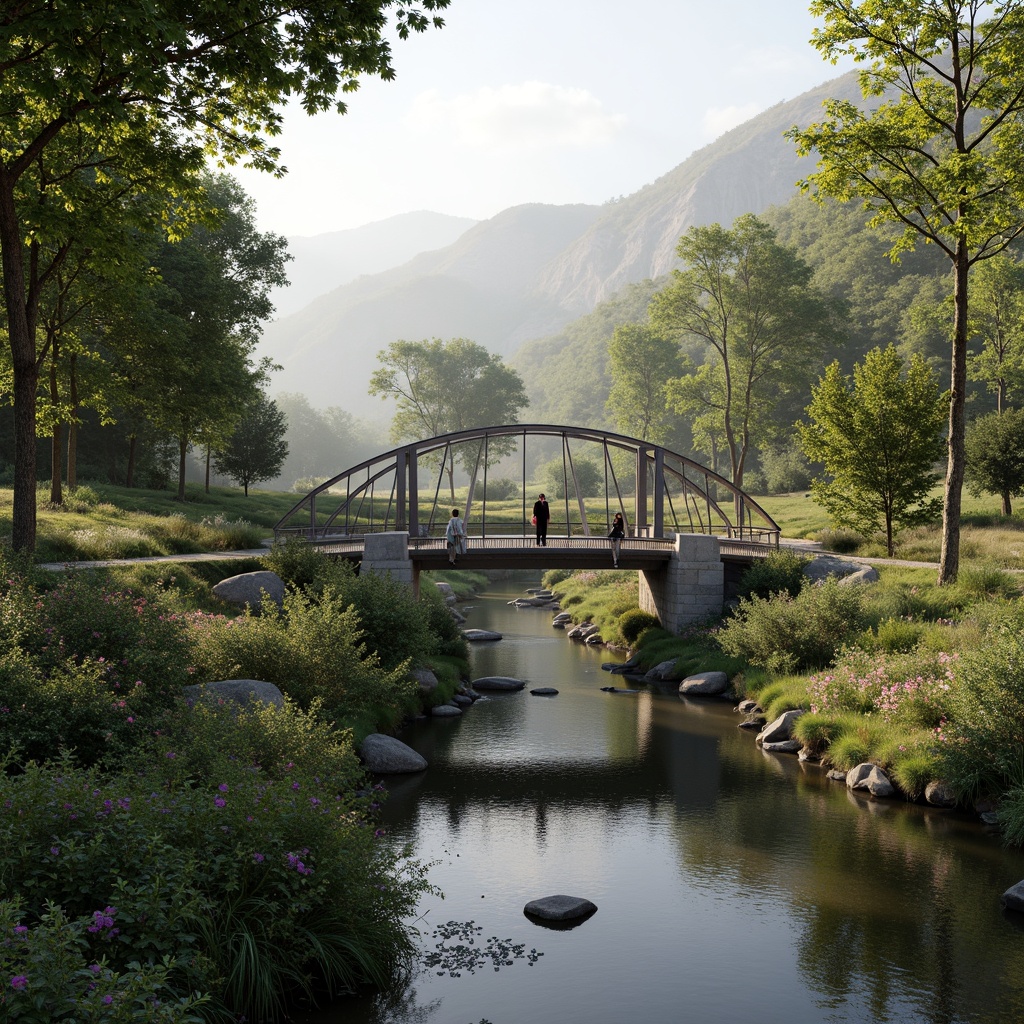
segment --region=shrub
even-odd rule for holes
[[[487,481],[487,501],[505,501],[518,497],[521,493],[520,483],[510,478],[498,478]]]
[[[620,616],[618,624],[618,634],[621,640],[629,647],[633,647],[642,633],[646,630],[660,625],[658,617],[636,607]]]
[[[834,578],[821,583],[804,588],[795,598],[783,593],[767,599],[756,597],[742,600],[735,617],[724,623],[718,640],[725,652],[780,673],[830,664],[839,648],[851,641],[862,626],[862,598],[858,588],[841,587]]]
[[[925,628],[923,624],[902,619],[888,618],[879,623],[876,633],[868,635],[873,638],[875,649],[886,653],[909,652],[916,647],[923,635]]]
[[[191,995],[177,997],[169,981],[178,964],[169,957],[156,964],[129,963],[122,972],[110,968],[105,955],[87,956],[89,933],[95,931],[96,919],[93,915],[68,919],[61,907],[50,903],[32,925],[23,924],[20,900],[0,900],[0,978],[5,983],[0,998],[0,1013],[4,1020],[17,1020],[25,1024],[49,1024],[62,1021],[103,1024],[138,1022],[145,1024],[198,1024],[204,1019],[194,1011],[210,1001],[207,996]]]
[[[290,538],[283,543],[275,543],[263,559],[264,564],[267,569],[276,573],[285,583],[297,588],[303,588],[314,584],[323,569],[324,556],[314,546],[303,540]]]
[[[851,554],[857,552],[863,543],[863,537],[854,531],[840,528],[826,528],[818,532],[815,536],[825,550],[843,554]]]
[[[974,564],[961,569],[957,577],[956,588],[969,599],[983,599],[993,597],[1011,598],[1020,594],[1020,583],[1014,575],[995,565]]]
[[[1017,621],[988,634],[985,644],[962,654],[955,673],[956,684],[949,694],[947,721],[936,730],[942,775],[963,794],[974,796],[980,793],[998,794],[1024,787],[1024,642],[1019,615]]]
[[[744,573],[740,583],[739,596],[746,597],[756,596],[766,598],[778,593],[786,593],[794,597],[798,594],[807,582],[803,570],[809,559],[787,550],[780,550],[771,553],[765,558],[756,560]]]
[[[791,677],[771,682],[757,692],[757,700],[770,722],[786,712],[792,710],[807,709],[807,695],[804,679]]]

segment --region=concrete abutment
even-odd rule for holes
[[[640,571],[639,602],[641,609],[657,616],[663,628],[677,634],[688,624],[722,613],[724,599],[725,577],[718,536],[696,534],[675,534],[675,547],[663,569]]]

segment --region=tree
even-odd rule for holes
[[[674,271],[672,283],[654,297],[651,309],[652,324],[673,336],[697,338],[705,347],[705,361],[696,371],[673,382],[671,395],[676,407],[721,425],[729,457],[733,482],[740,488],[753,436],[764,427],[779,399],[801,384],[836,332],[834,306],[810,284],[812,270],[793,251],[777,244],[773,228],[749,213],[737,219],[730,231],[718,224],[691,228],[681,237],[677,251],[686,269]]]
[[[682,375],[682,365],[677,342],[661,336],[647,324],[634,323],[617,326],[608,347],[612,383],[606,407],[614,415],[616,427],[622,433],[661,444],[667,443],[672,432],[668,412],[667,381]]]
[[[216,469],[242,485],[247,497],[249,485],[275,477],[279,472],[288,454],[288,445],[285,439],[287,425],[284,413],[262,392],[247,406],[223,450],[216,452],[214,462]]]
[[[971,424],[966,436],[967,483],[972,493],[978,495],[985,491],[1001,495],[1002,515],[1012,515],[1011,498],[1024,492],[1024,411],[1013,409],[980,417]]]
[[[958,572],[961,504],[965,465],[965,403],[968,332],[968,286],[971,267],[1003,251],[1024,229],[1024,163],[1020,158],[1024,108],[1024,83],[1019,70],[1024,37],[1024,0],[861,0],[812,0],[811,12],[825,21],[811,39],[819,51],[833,59],[845,54],[869,65],[861,74],[861,90],[873,107],[866,111],[849,102],[826,101],[826,121],[788,132],[802,155],[817,151],[820,169],[801,184],[805,188],[843,202],[858,198],[873,212],[872,225],[897,224],[902,230],[890,252],[894,258],[923,240],[933,245],[949,260],[953,271],[953,315],[947,454],[939,583],[953,583]]]
[[[603,467],[592,459],[584,457],[573,458],[570,464],[560,455],[542,466],[540,472],[541,478],[547,481],[546,488],[548,496],[553,500],[573,499],[591,497],[601,493],[604,483]],[[580,491],[577,496],[577,483]]]
[[[969,363],[968,372],[971,379],[985,383],[996,396],[996,410],[1001,413],[1006,409],[1008,396],[1024,386],[1024,266],[1005,252],[988,260],[977,268],[972,285],[969,333],[972,340],[980,341],[981,349]]]
[[[940,499],[925,500],[928,492],[941,477],[933,468],[944,452],[941,432],[945,417],[936,377],[921,355],[912,356],[904,374],[904,361],[892,345],[868,352],[863,363],[855,366],[852,380],[842,374],[838,361],[833,363],[813,391],[807,411],[810,422],[797,424],[803,449],[810,460],[823,463],[826,475],[812,480],[812,493],[837,525],[849,527],[865,535],[884,528],[888,556],[893,554],[895,533],[902,527],[930,521],[939,514]]]
[[[500,357],[468,339],[458,338],[443,341],[437,338],[418,342],[396,341],[377,356],[383,365],[371,377],[368,393],[396,399],[396,412],[390,432],[395,440],[412,440],[479,427],[515,423],[520,410],[529,404],[522,380],[517,372],[504,365]],[[489,465],[515,449],[515,437],[491,441],[486,454]],[[447,468],[451,497],[454,502],[454,466],[457,456],[453,450]],[[483,454],[475,449],[458,456],[466,469]]]
[[[185,211],[191,184],[213,154],[230,163],[244,158],[262,170],[279,171],[279,151],[266,141],[280,130],[282,102],[296,98],[309,114],[332,107],[344,114],[347,105],[335,97],[355,90],[362,74],[393,78],[387,14],[393,13],[400,38],[442,22],[434,13],[446,7],[449,0],[421,0],[418,8],[399,0],[256,0],[242,5],[226,0],[184,5],[169,0],[97,0],[91,3],[53,4],[13,3],[0,8],[0,215],[0,254],[7,333],[12,356],[15,415],[15,484],[12,544],[21,550],[35,547],[36,396],[39,374],[36,335],[40,286],[64,258],[58,245],[54,262],[40,266],[33,256],[37,246],[65,237],[68,218],[83,223],[82,210],[65,195],[83,173],[95,172],[112,181],[132,181],[137,171],[150,188],[159,179],[171,204]]]

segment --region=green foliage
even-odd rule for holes
[[[288,454],[285,415],[273,401],[260,391],[245,407],[241,417],[223,448],[217,451],[214,460],[216,469],[242,485],[247,496],[250,485],[277,476]]]
[[[506,478],[488,479],[487,484],[487,495],[488,501],[501,501],[510,500],[519,496],[521,492],[521,487],[518,481],[505,477]]]
[[[667,382],[682,375],[683,367],[677,342],[660,335],[647,324],[625,324],[616,327],[608,348],[612,384],[605,407],[614,415],[616,430],[626,435],[663,444],[669,441],[673,434],[671,419],[668,410]]]
[[[728,230],[717,224],[691,228],[681,237],[677,251],[686,269],[674,272],[672,283],[653,299],[650,322],[668,336],[695,343],[700,348],[696,364],[669,386],[669,403],[677,411],[695,417],[695,434],[706,435],[700,446],[710,452],[720,446],[729,456],[732,481],[742,487],[744,466],[752,445],[762,440],[774,412],[786,396],[798,391],[836,333],[835,312],[830,301],[811,284],[812,270],[794,251],[779,244],[772,227],[751,214],[744,214]]]
[[[413,707],[415,684],[406,677],[406,662],[388,670],[376,658],[367,654],[359,613],[344,596],[327,587],[314,598],[307,592],[287,593],[282,614],[269,610],[258,616],[249,614],[233,619],[217,616],[194,615],[188,620],[196,682],[236,678],[258,679],[275,683],[303,709],[319,708],[329,721],[341,721],[369,710],[396,715]]]
[[[810,459],[824,463],[826,475],[811,482],[814,497],[829,513],[836,525],[855,529],[865,535],[884,529],[888,555],[893,555],[895,534],[902,527],[929,521],[937,516],[940,502],[926,497],[939,476],[933,468],[945,449],[941,437],[944,415],[934,374],[921,357],[912,357],[904,377],[904,361],[891,345],[885,350],[873,349],[854,370],[852,381],[842,374],[838,361],[831,365],[817,387],[812,387],[807,423],[798,424],[804,451]]]
[[[629,647],[634,647],[639,637],[644,631],[660,625],[658,618],[654,615],[636,608],[626,612],[618,620],[618,635],[622,642]]]
[[[298,538],[290,538],[283,543],[277,541],[262,561],[267,569],[276,573],[286,584],[296,588],[304,588],[315,583],[323,569],[324,556],[312,545]]]
[[[771,721],[788,711],[806,709],[807,705],[806,681],[798,677],[775,678],[753,692],[767,719]]]
[[[1009,598],[1019,596],[1020,592],[1020,582],[1014,575],[997,566],[981,563],[975,563],[961,570],[957,579],[957,590],[968,600],[993,597]]]
[[[735,617],[725,622],[719,634],[719,642],[725,652],[778,672],[829,665],[840,647],[852,641],[861,628],[863,616],[862,597],[858,588],[843,587],[832,577],[822,583],[803,589],[795,598],[785,594],[766,599],[755,597],[742,601]]]
[[[957,685],[950,695],[948,720],[936,733],[943,776],[962,793],[972,795],[1006,792],[1024,787],[1024,643],[1019,612],[1014,622],[986,634],[985,643],[963,653],[957,672]]]
[[[912,651],[918,644],[924,632],[925,628],[923,624],[900,618],[888,618],[881,621],[878,626],[873,638],[878,650],[889,654]]]
[[[93,915],[69,919],[61,908],[49,902],[32,927],[22,923],[21,900],[0,900],[0,975],[6,986],[0,997],[0,1011],[4,1019],[29,1024],[47,1024],[64,1021],[91,1024],[198,1024],[204,1019],[197,1011],[210,1001],[207,996],[189,995],[177,996],[169,980],[178,967],[173,958],[166,957],[154,964],[128,963],[122,971],[112,969],[101,952],[95,958],[89,955],[89,933],[96,927]]]
[[[739,597],[767,597],[779,593],[786,593],[794,597],[802,590],[807,581],[803,570],[810,560],[792,551],[782,549],[772,552],[764,558],[756,559],[744,573],[740,583]]]
[[[541,467],[540,473],[545,482],[546,492],[550,500],[575,500],[577,496],[577,483],[580,496],[588,497],[603,493],[604,485],[604,474],[601,466],[589,458],[574,457],[571,464],[559,455]]]
[[[1001,496],[1003,515],[1012,515],[1011,499],[1024,492],[1024,411],[1009,409],[1001,413],[994,413],[980,417],[972,422],[966,436],[966,467],[968,483],[973,494],[978,494],[987,491]]]

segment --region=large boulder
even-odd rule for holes
[[[874,583],[878,582],[880,578],[878,572],[873,566],[867,565],[852,573],[838,580],[840,586],[851,586]]]
[[[443,718],[461,716],[463,710],[459,706],[452,704],[435,705],[432,709],[430,713],[432,717]]]
[[[878,766],[871,763],[866,762],[858,765],[847,773],[846,780],[847,787],[852,790],[865,790],[873,796],[883,798],[896,796],[896,789],[886,775]]]
[[[729,682],[727,674],[721,671],[707,671],[686,677],[679,685],[679,693],[686,695],[719,695],[724,693],[728,690]]]
[[[420,754],[397,738],[383,734],[375,733],[367,736],[360,745],[359,753],[368,771],[378,774],[400,774],[418,772],[427,769],[428,763]]]
[[[214,585],[213,592],[215,596],[229,603],[241,606],[248,606],[256,612],[260,609],[264,595],[279,607],[282,606],[285,593],[285,583],[276,573],[264,570],[236,575],[225,579]]]
[[[445,582],[437,582],[435,585],[441,595],[448,604],[453,604],[457,601],[457,597],[451,585]]]
[[[567,637],[571,639],[584,640],[592,634],[598,632],[599,627],[592,623],[582,623],[570,629],[567,633]]]
[[[524,908],[524,913],[528,915],[551,921],[566,921],[586,917],[594,913],[598,909],[595,904],[584,898],[561,895],[555,895],[530,901]]]
[[[492,676],[478,678],[472,681],[472,689],[476,691],[509,692],[522,690],[525,686],[525,681],[512,677]]]
[[[184,695],[191,701],[206,700],[221,703],[229,702],[244,706],[256,703],[267,704],[279,708],[284,707],[284,697],[281,690],[275,684],[264,681],[244,679],[237,679],[189,685],[183,688]]]
[[[860,572],[864,567],[862,563],[858,563],[829,554],[823,554],[815,557],[803,567],[803,572],[812,582],[818,582],[832,576],[842,579]]]
[[[805,711],[797,709],[785,712],[764,728],[757,738],[757,742],[764,743],[774,743],[786,741],[792,739],[792,727],[797,718],[803,715]]]

